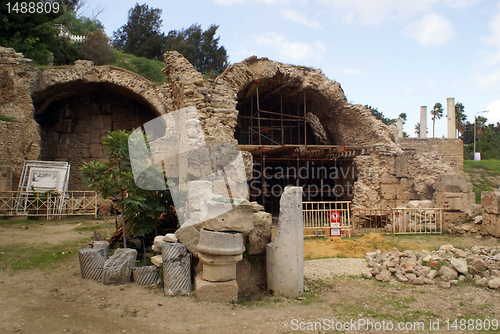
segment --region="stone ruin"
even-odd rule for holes
[[[352,208],[390,209],[407,206],[412,201],[431,201],[432,206],[443,208],[444,225],[453,231],[454,223],[476,218],[484,211],[482,228],[476,228],[482,234],[498,235],[498,217],[474,204],[470,185],[463,178],[463,142],[455,138],[399,138],[396,127],[386,125],[376,119],[365,106],[349,104],[339,83],[328,79],[320,70],[280,63],[264,58],[251,57],[232,65],[215,79],[204,79],[184,57],[175,51],[165,53],[164,73],[169,82],[159,87],[132,72],[112,66],[95,66],[89,61],[78,61],[72,66],[39,70],[20,54],[9,48],[0,48],[0,114],[14,118],[15,122],[0,121],[0,157],[3,162],[0,184],[5,191],[19,180],[23,160],[46,160],[67,161],[73,166],[70,178],[70,189],[81,189],[82,183],[77,169],[84,161],[105,159],[101,140],[109,130],[133,130],[154,119],[184,108],[198,122],[196,126],[186,120],[183,134],[188,140],[202,138],[211,149],[218,144],[232,145],[239,148],[245,172],[232,181],[206,178],[199,180],[211,166],[199,164],[196,158],[183,157],[178,165],[165,165],[167,176],[184,184],[188,193],[187,221],[175,234],[193,256],[194,275],[199,275],[204,264],[224,267],[242,254],[235,251],[226,255],[232,260],[224,262],[218,253],[199,253],[200,233],[241,233],[247,256],[237,263],[235,280],[240,294],[266,286],[265,261],[266,244],[270,241],[272,217],[280,211],[279,196],[272,189],[293,185],[303,187],[303,201],[352,201]],[[316,168],[332,168],[343,171],[333,179],[313,176],[301,177],[299,168]],[[273,172],[280,167],[297,168],[295,175],[271,179],[268,189],[262,179],[267,166]],[[217,210],[223,204],[212,199],[225,197],[239,201],[230,212],[205,219],[207,210]],[[153,133],[151,145],[166,148],[165,129]],[[331,185],[328,191],[313,193],[314,187]]]

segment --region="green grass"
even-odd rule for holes
[[[493,191],[499,187],[500,187],[500,160],[484,160],[480,161],[466,160],[464,162],[464,172],[469,174],[470,180],[473,185],[473,190],[475,194],[476,201],[477,205],[481,203],[481,191]]]
[[[66,241],[56,245],[52,245],[45,243],[34,248],[28,244],[25,243],[5,246],[0,247],[0,267],[4,269],[9,267],[12,271],[27,269],[41,269],[41,270],[53,268],[55,264],[60,262],[65,261],[74,256],[77,256],[79,249],[84,247],[86,242],[92,238],[81,238],[76,240]]]
[[[127,54],[120,51],[114,49],[115,59],[114,63],[111,65],[127,69],[144,77],[152,82],[157,85],[161,85],[167,82],[167,78],[162,72],[164,65],[163,61],[152,60],[140,57],[137,57],[131,54]]]

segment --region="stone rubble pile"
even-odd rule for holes
[[[434,284],[447,288],[467,279],[472,279],[478,286],[487,286],[492,289],[500,289],[500,246],[495,247],[477,246],[464,250],[448,245],[442,245],[439,250],[430,252],[425,250],[415,252],[408,250],[401,252],[395,248],[389,252],[378,251],[366,253],[365,258],[368,268],[362,271],[361,277],[368,279],[374,278],[379,281],[388,282],[392,279],[405,283],[410,283],[415,285]]]

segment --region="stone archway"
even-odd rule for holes
[[[104,160],[106,155],[101,142],[108,131],[131,130],[167,112],[165,105],[166,97],[163,90],[144,78],[127,70],[111,66],[92,66],[89,62],[79,61],[75,66],[51,69],[43,71],[34,84],[31,93],[34,109],[34,116],[39,125],[41,141],[40,160],[68,161],[72,165],[69,185],[71,190],[81,189],[82,183],[80,174],[76,169],[87,160]]]
[[[279,104],[280,97],[296,99],[292,103],[297,103],[303,111],[303,93],[305,96],[307,113],[324,129],[327,138],[325,142],[340,145],[370,145],[376,143],[387,143],[392,142],[394,135],[393,131],[372,116],[369,110],[362,106],[348,103],[340,84],[327,78],[322,71],[303,66],[299,66],[280,63],[264,58],[258,58],[254,56],[231,66],[215,80],[214,94],[232,98],[235,108],[239,110],[239,116],[245,115],[245,106],[249,105],[249,97],[255,94],[255,82],[259,81],[259,93],[262,97],[261,102],[265,104],[267,95],[267,107],[269,108],[274,95],[275,105]],[[315,122],[309,121],[310,125]],[[296,98],[300,94],[300,98]]]

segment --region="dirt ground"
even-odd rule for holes
[[[115,223],[111,221],[77,220],[53,222],[13,222],[1,220],[0,228],[0,333],[288,333],[295,332],[314,333],[331,332],[328,326],[352,321],[358,327],[349,327],[348,333],[382,333],[390,330],[374,330],[361,326],[363,319],[373,321],[375,326],[402,323],[412,330],[399,331],[396,327],[391,332],[428,333],[431,322],[439,321],[440,329],[435,333],[448,333],[461,332],[459,327],[447,329],[446,320],[451,327],[455,319],[470,321],[500,320],[500,292],[478,287],[467,281],[447,290],[432,286],[412,286],[395,282],[385,283],[353,277],[336,277],[323,281],[311,281],[306,278],[307,293],[296,299],[277,298],[265,293],[256,293],[251,296],[240,296],[238,302],[226,304],[199,302],[192,296],[167,297],[161,289],[147,288],[134,284],[107,286],[95,281],[81,279],[77,256],[77,252],[90,238],[94,229],[109,236]],[[456,246],[477,244],[498,245],[498,240],[443,236],[406,237],[401,238],[371,235],[350,240],[310,239],[305,241],[306,258],[333,256],[352,257],[385,244],[389,247],[409,245],[434,250],[439,244],[455,242]],[[420,322],[426,327],[414,330]],[[482,332],[476,328],[468,333]]]

